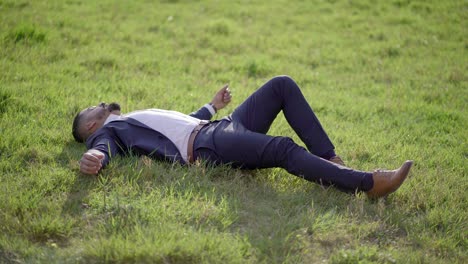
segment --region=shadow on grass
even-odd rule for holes
[[[177,193],[185,193],[189,187],[193,197],[205,197],[209,200],[226,201],[232,216],[232,223],[224,226],[221,220],[205,215],[201,218],[194,218],[184,224],[192,226],[196,229],[209,229],[215,227],[220,232],[243,236],[247,237],[249,242],[255,250],[262,253],[257,256],[269,257],[263,261],[278,263],[285,261],[284,257],[302,251],[307,251],[312,246],[324,248],[327,252],[331,252],[336,245],[344,245],[350,241],[345,235],[337,233],[330,237],[323,237],[319,238],[315,235],[324,232],[332,232],[336,225],[345,225],[345,215],[349,207],[349,201],[355,198],[351,195],[342,193],[332,188],[325,188],[313,183],[298,178],[279,169],[273,169],[249,171],[233,169],[226,166],[215,167],[193,166],[186,170],[182,168],[175,168],[188,175],[184,179],[170,178],[171,173],[164,172],[162,178],[156,179],[158,188],[167,188]]]
[[[101,212],[107,216],[101,219],[105,228],[109,219],[113,219],[113,224],[122,222],[122,230],[116,230],[114,225],[109,224],[109,230],[100,230],[109,234],[130,232],[145,219],[151,222],[154,217],[144,208],[145,198],[149,196],[159,198],[155,203],[150,202],[148,206],[163,207],[162,213],[167,214],[167,219],[171,219],[173,213],[177,222],[166,224],[182,228],[186,226],[208,233],[215,229],[219,234],[228,233],[247,237],[253,251],[262,252],[256,256],[261,258],[268,257],[268,261],[283,262],[286,256],[308,250],[312,246],[330,252],[338,245],[345,245],[350,239],[339,234],[329,237],[317,237],[317,234],[331,232],[336,224],[342,224],[349,207],[350,200],[354,200],[353,196],[300,179],[279,169],[244,171],[223,166],[213,167],[202,164],[195,166],[184,166],[155,161],[145,157],[124,157],[115,159],[101,175],[105,179],[107,203]],[[88,195],[103,183],[95,177],[89,177],[79,173],[77,163],[85,149],[80,144],[70,141],[64,145],[59,161],[63,166],[73,169],[74,180],[68,188],[67,197],[62,206],[62,215],[79,218],[89,207],[87,203]],[[107,259],[96,252],[88,254],[86,258],[97,260]],[[116,260],[129,257],[122,253],[116,255]],[[201,208],[188,208],[187,213],[182,209],[193,204]],[[227,206],[228,212],[216,210],[224,207],[223,202]],[[174,243],[174,254],[177,250],[178,244]],[[143,238],[133,237],[136,243]],[[145,257],[149,259],[155,257],[150,254]],[[189,200],[186,204],[184,198]]]
[[[68,141],[64,146],[60,155],[59,162],[62,166],[70,168],[73,172],[74,177],[72,185],[69,187],[67,197],[62,207],[62,214],[67,214],[72,216],[76,216],[82,214],[83,210],[87,209],[88,205],[84,202],[89,193],[90,189],[94,188],[96,185],[96,177],[88,177],[79,172],[79,167],[78,162],[82,155],[85,150],[82,144],[77,143],[73,141]]]

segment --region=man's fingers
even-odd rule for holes
[[[101,162],[104,158],[104,154],[102,152],[98,151],[93,151],[91,150],[83,154],[82,160],[88,160],[94,162],[101,163]]]
[[[223,97],[223,101],[226,103],[230,102],[230,101],[232,97],[228,84],[227,86],[226,84]]]
[[[216,94],[211,102],[216,108],[218,110],[223,109],[231,100],[231,93],[229,89],[229,85],[227,84],[225,84]]]
[[[87,153],[91,154],[96,157],[100,160],[102,160],[104,157],[104,153],[103,153],[100,151],[94,149],[90,149]]]
[[[92,171],[101,169],[102,165],[100,161],[98,160],[81,159],[80,162],[80,168],[82,168],[86,170],[92,170]]]
[[[101,166],[101,165],[100,161],[96,161],[92,160],[82,159],[80,162],[80,164],[81,166],[92,167],[100,168]]]
[[[80,171],[86,174],[97,174],[99,171],[101,167],[101,165],[100,164],[85,162],[87,161],[83,161],[81,162],[80,163]]]
[[[226,103],[231,101],[232,96],[228,88],[224,94],[223,101],[226,102]]]
[[[218,95],[222,94],[223,95],[227,92],[225,91],[229,91],[229,84],[225,84],[218,92]]]
[[[80,171],[83,173],[87,174],[91,174],[96,175],[99,171],[99,169],[95,166],[89,166],[82,163],[80,165]]]
[[[98,157],[95,155],[91,153],[87,153],[89,152],[83,154],[82,161],[98,162],[100,161],[99,157]]]
[[[86,174],[97,174],[99,170],[100,170],[102,166],[101,162],[101,158],[97,156],[99,156],[100,152],[98,153],[97,153],[88,152],[84,153],[82,158],[80,161],[80,171]]]
[[[105,155],[100,151],[94,149],[90,149],[85,153],[83,155],[80,161],[79,160],[80,167],[80,171],[85,174],[91,174],[96,175],[102,167],[102,160],[104,159]]]

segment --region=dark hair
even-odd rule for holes
[[[75,116],[72,127],[72,133],[75,140],[76,141],[80,143],[83,143],[84,141],[79,132],[79,127],[81,122],[82,116],[80,112]]]

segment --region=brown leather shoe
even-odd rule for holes
[[[346,167],[346,166],[343,160],[338,156],[335,156],[331,158],[330,159],[329,161],[342,166]]]
[[[414,161],[406,161],[399,169],[395,170],[378,170],[374,171],[373,176],[374,185],[373,185],[372,189],[367,192],[368,197],[373,198],[377,198],[385,196],[397,190],[401,185],[406,178],[409,173],[411,167]]]

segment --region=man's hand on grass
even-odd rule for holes
[[[227,84],[219,90],[215,95],[211,103],[216,109],[217,110],[219,110],[223,108],[229,104],[232,98],[231,93],[229,89],[229,85]]]
[[[102,162],[101,162],[104,158],[104,154],[97,150],[91,149],[84,153],[83,155],[80,161],[79,160],[80,167],[80,171],[85,174],[93,175],[97,175],[99,171],[102,167]]]

